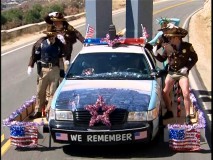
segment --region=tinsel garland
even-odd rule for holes
[[[32,98],[24,103],[22,106],[15,111],[11,113],[11,115],[7,118],[3,120],[3,125],[6,126],[10,127],[11,126],[34,126],[36,127],[44,125],[44,123],[42,120],[40,123],[34,122],[26,122],[14,121],[15,118],[19,115],[26,109],[32,105],[34,102],[35,104],[36,98],[36,96],[32,96]]]

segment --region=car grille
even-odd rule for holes
[[[124,124],[122,123],[126,122],[128,115],[128,111],[124,109],[123,109],[118,108],[116,109],[111,113],[109,117],[111,125]],[[87,125],[88,127],[91,117],[91,113],[90,115],[89,111],[83,109],[79,109],[75,111],[74,111],[73,115],[74,117],[74,121],[75,125]],[[104,111],[99,111],[98,113],[100,116],[103,112]],[[97,125],[103,125],[102,123],[98,123]]]

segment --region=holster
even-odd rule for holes
[[[39,76],[40,74],[42,69],[41,62],[37,62],[37,72]]]

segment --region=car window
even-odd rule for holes
[[[81,77],[82,78],[84,77],[88,78],[97,79],[105,79],[109,78],[114,79],[149,79],[150,77],[150,67],[145,55],[141,54],[131,53],[89,53],[87,54],[79,54],[76,58],[74,62],[72,63],[67,75],[67,78]]]

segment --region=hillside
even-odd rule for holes
[[[204,8],[198,12],[192,17],[190,21],[189,32],[189,42],[193,44],[194,48],[198,55],[198,61],[196,65],[196,69],[197,69],[204,84],[208,91],[211,91],[211,81],[212,73],[211,68],[212,60],[211,62],[212,57],[211,52],[212,47],[211,44],[212,39],[211,38],[211,27],[212,29],[211,23],[212,19],[211,18],[211,0],[206,0],[205,3]]]

